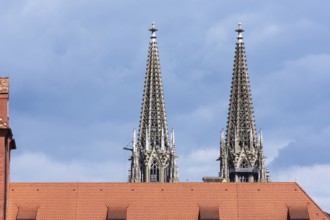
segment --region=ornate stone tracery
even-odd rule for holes
[[[264,162],[262,135],[260,131],[258,138],[256,132],[254,115],[247,63],[245,52],[245,48],[243,40],[243,30],[240,23],[236,31],[238,34],[236,45],[235,58],[233,72],[231,91],[228,118],[227,125],[226,138],[222,129],[220,143],[220,177],[224,178],[232,182],[238,182],[242,181],[247,182],[264,182],[268,181],[268,178]]]
[[[153,23],[150,29],[151,35],[144,87],[144,90],[138,137],[137,138],[134,130],[131,163],[131,167],[129,177],[130,182],[178,182],[177,160],[174,136],[174,132],[172,129],[171,138],[169,138],[168,131],[162,82],[158,50],[155,24]]]

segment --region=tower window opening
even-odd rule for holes
[[[239,183],[240,182],[248,182],[248,174],[244,173],[242,173],[238,174]]]
[[[158,164],[156,160],[154,160],[151,165],[150,170],[150,182],[159,182],[159,168]]]
[[[170,168],[169,164],[167,164],[164,170],[164,182],[169,182],[170,178]]]
[[[235,182],[235,173],[230,173],[229,178],[230,183],[231,182]]]
[[[259,182],[259,178],[258,174],[254,174],[254,180],[255,182]]]

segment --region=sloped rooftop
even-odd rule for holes
[[[45,220],[85,220],[128,219],[128,220],[175,219],[185,220],[202,219],[206,216],[216,219],[217,214],[219,219],[260,219],[264,220],[269,219],[295,219],[295,216],[311,219],[329,219],[326,215],[296,183],[10,183],[8,207],[7,212],[7,220],[15,220],[17,216],[27,213],[31,216],[36,215],[36,219]]]

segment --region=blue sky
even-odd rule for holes
[[[132,130],[138,127],[150,34],[148,30],[153,20],[159,29],[157,33],[169,128],[175,128],[180,181],[201,181],[202,176],[217,175],[219,171],[218,163],[220,130],[226,126],[236,35],[234,31],[238,22],[242,22],[245,31],[244,35],[257,129],[263,129],[265,151],[272,181],[297,181],[323,209],[330,211],[330,146],[329,142],[330,132],[330,28],[329,1],[263,1],[259,0],[243,1],[202,1],[196,0],[168,1],[88,0],[72,1],[15,0],[11,1],[0,0],[0,75],[10,77],[10,124],[17,142],[17,149],[12,154],[11,181],[127,181],[129,153],[121,149],[132,142]]]

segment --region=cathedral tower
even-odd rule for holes
[[[255,126],[255,122],[248,72],[245,50],[242,33],[244,32],[240,23],[236,31],[238,34],[236,46],[234,65],[232,81],[230,100],[227,125],[226,138],[223,130],[221,131],[220,144],[220,177],[224,178],[231,182],[264,182],[268,181],[264,160],[262,132],[257,135]]]
[[[151,38],[149,46],[148,61],[146,71],[144,86],[144,91],[138,136],[136,136],[136,130],[133,131],[133,139],[132,148],[131,167],[129,177],[130,182],[178,182],[178,173],[176,161],[176,151],[175,146],[174,129],[171,133],[171,138],[169,138],[168,131],[162,82],[158,50],[155,24],[153,23],[150,29],[151,33]]]

